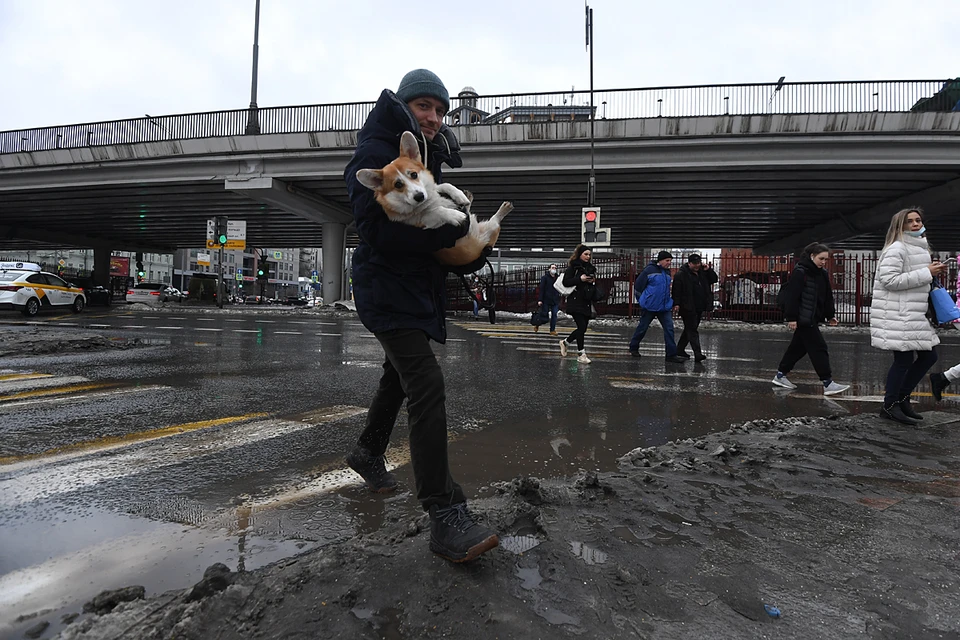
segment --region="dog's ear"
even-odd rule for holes
[[[381,188],[383,184],[383,170],[362,169],[357,172],[356,176],[359,182],[370,189],[375,191]]]
[[[400,157],[405,157],[421,163],[421,156],[418,144],[415,136],[411,132],[407,131],[401,135],[400,150]]]

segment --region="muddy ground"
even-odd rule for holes
[[[126,339],[110,338],[99,334],[40,327],[3,326],[0,332],[0,357],[37,355],[110,349],[126,349],[141,346],[141,342],[135,338]]]
[[[732,638],[960,638],[960,534],[959,416],[931,411],[921,428],[906,427],[870,416],[755,421],[708,437],[628,452],[615,472],[560,479],[521,478],[485,489],[470,505],[504,536],[500,547],[468,565],[453,565],[429,553],[425,519],[405,522],[388,497],[369,496],[383,502],[390,524],[376,534],[320,549],[254,572],[215,574],[199,587],[120,604],[110,614],[82,618],[61,632],[64,639],[398,638],[642,638],[649,639]]]

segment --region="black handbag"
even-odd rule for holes
[[[530,324],[534,326],[539,326],[549,321],[549,312],[547,308],[543,306],[539,307],[531,313]]]

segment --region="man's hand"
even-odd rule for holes
[[[839,323],[837,319],[836,318],[832,318],[828,320],[828,325],[832,327],[836,327]]]
[[[538,301],[538,306],[542,306],[543,302],[542,304],[542,301]]]
[[[674,312],[678,311],[679,309],[679,305],[675,305],[672,310]]]
[[[792,321],[787,323],[789,329],[792,330],[796,330],[797,328],[797,323],[796,321]]]

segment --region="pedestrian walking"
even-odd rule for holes
[[[484,291],[478,276],[474,276],[471,288],[471,292],[473,300],[473,311],[475,319],[479,319],[479,307],[483,300]]]
[[[693,253],[688,256],[686,264],[682,265],[675,275],[672,288],[672,296],[674,303],[679,309],[679,314],[685,326],[677,343],[677,355],[685,360],[691,357],[685,352],[688,342],[692,348],[696,361],[700,362],[707,359],[702,350],[699,332],[699,327],[703,313],[712,307],[713,299],[712,285],[718,283],[718,277],[710,263],[703,265],[701,255]]]
[[[463,563],[498,545],[497,533],[477,523],[467,509],[465,494],[451,476],[448,458],[444,376],[430,345],[431,340],[443,344],[446,338],[444,286],[448,268],[435,260],[432,252],[449,247],[468,232],[469,225],[425,229],[390,221],[374,197],[374,192],[358,182],[357,171],[364,168],[380,169],[396,158],[400,135],[411,130],[421,144],[421,153],[438,184],[442,180],[441,163],[455,168],[462,166],[457,138],[442,120],[449,108],[449,94],[437,75],[421,68],[405,74],[396,93],[385,88],[358,135],[358,146],[344,173],[359,240],[352,262],[357,314],[366,328],[374,334],[385,352],[382,376],[368,412],[366,426],[346,461],[374,492],[394,491],[398,482],[386,468],[384,454],[402,404],[407,401],[411,461],[416,484],[416,496],[430,517],[430,550],[451,561]],[[457,271],[470,274],[482,268],[485,256]]]
[[[948,385],[960,379],[960,363],[942,373],[930,373],[930,379],[933,397],[936,402],[942,401],[942,396],[943,392]]]
[[[575,343],[579,353],[577,360],[583,364],[588,364],[592,361],[587,357],[584,347],[584,338],[588,325],[593,313],[593,303],[599,298],[596,286],[596,267],[591,263],[592,251],[586,246],[580,243],[574,251],[570,258],[568,266],[563,275],[562,285],[575,288],[567,297],[566,312],[572,316],[576,324],[576,329],[568,336],[559,343],[561,356],[565,357],[568,353],[568,348]]]
[[[870,316],[871,346],[893,353],[893,362],[887,374],[884,401],[880,416],[906,424],[917,424],[924,418],[911,408],[911,393],[937,360],[936,347],[940,341],[934,328],[926,317],[932,282],[935,277],[946,272],[947,264],[932,261],[920,208],[903,209],[893,216],[878,263],[874,284]]]
[[[639,357],[639,344],[643,339],[653,319],[657,319],[663,329],[666,351],[665,356],[666,362],[683,363],[685,359],[677,355],[677,346],[675,342],[672,313],[675,308],[671,293],[671,282],[670,267],[672,263],[672,255],[666,251],[660,251],[657,256],[641,273],[635,281],[635,296],[639,304],[640,318],[638,324],[629,344],[629,351],[632,356]]]
[[[551,264],[546,274],[541,278],[539,287],[538,308],[542,313],[545,310],[550,314],[550,335],[554,336],[558,335],[556,329],[560,299],[560,295],[555,287],[555,283],[558,277],[558,266],[555,264]],[[539,325],[535,325],[534,330],[536,333],[539,329]]]
[[[780,362],[773,384],[780,387],[791,389],[798,388],[786,377],[804,356],[809,356],[815,370],[822,383],[824,396],[835,395],[849,389],[849,385],[839,384],[833,380],[827,345],[819,329],[819,324],[825,321],[831,326],[836,326],[835,307],[828,273],[824,270],[829,257],[829,248],[823,244],[815,242],[806,246],[782,294],[784,316],[789,328],[794,331],[792,339]]]

